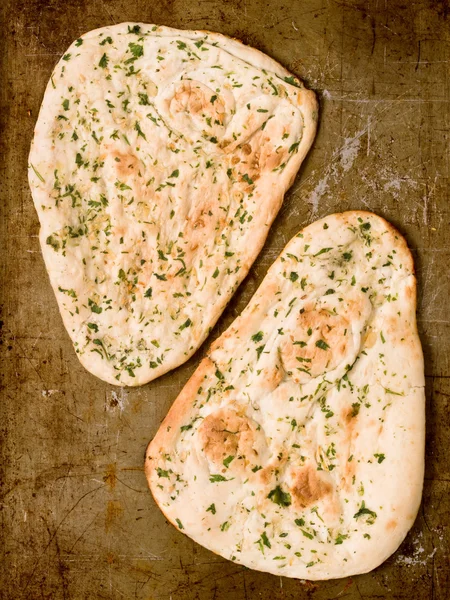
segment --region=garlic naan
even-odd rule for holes
[[[186,361],[202,343],[264,244],[270,226],[312,142],[316,130],[317,110],[315,95],[277,63],[260,52],[219,34],[126,23],[89,32],[74,42],[56,66],[45,93],[30,154],[29,181],[41,225],[40,238],[45,262],[65,325],[82,364],[95,375],[117,385],[142,385]]]
[[[412,525],[420,503],[424,469],[424,364],[416,326],[416,283],[411,255],[402,236],[382,218],[367,212],[346,212],[318,220],[292,239],[270,269],[245,311],[214,344],[173,405],[146,453],[146,473],[153,496],[166,517],[179,529],[209,549],[239,564],[280,575],[316,580],[347,576],[372,570],[395,551]]]

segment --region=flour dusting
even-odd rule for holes
[[[353,137],[346,138],[342,147],[340,151],[340,163],[342,167],[344,172],[348,172],[353,165],[357,157],[358,153],[360,149],[361,142],[360,140],[361,136],[364,132],[360,133]]]
[[[413,556],[398,555],[396,559],[397,564],[405,565],[409,566],[422,565],[427,565],[428,560],[432,559],[436,552],[438,548],[434,548],[430,554],[423,556],[425,549],[421,546],[414,551]]]
[[[311,207],[311,218],[316,219],[319,213],[319,203],[321,199],[330,188],[330,184],[334,186],[340,183],[344,174],[348,172],[352,167],[357,158],[360,148],[361,143],[360,139],[365,132],[364,130],[358,132],[353,136],[344,139],[344,144],[337,150],[333,153],[331,161],[326,167],[321,178],[305,200]],[[316,173],[313,171],[312,176]]]
[[[42,396],[45,397],[49,397],[57,393],[61,392],[61,390],[55,389],[49,389],[47,390],[42,390]]]
[[[411,556],[406,556],[402,554],[396,555],[396,563],[402,565],[411,566],[422,565],[426,565],[434,556],[438,548],[434,547],[432,551],[427,554],[425,549],[422,543],[423,537],[423,532],[419,532],[416,538],[411,541],[414,547],[413,552]]]
[[[118,391],[111,391],[109,400],[107,396],[106,407],[108,411],[113,411],[118,410],[122,412],[124,410],[128,400],[128,395],[123,388]]]
[[[311,215],[314,219],[318,217],[318,209],[320,200],[327,191],[329,187],[328,181],[331,174],[326,174],[318,183],[309,196],[306,200],[307,203],[311,205]]]

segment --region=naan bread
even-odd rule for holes
[[[416,286],[412,258],[404,239],[389,223],[369,212],[346,212],[316,221],[291,240],[272,267],[246,309],[214,344],[173,405],[146,453],[146,473],[154,498],[168,519],[179,529],[209,549],[239,564],[280,575],[314,580],[343,577],[372,570],[395,551],[412,525],[420,503],[424,469],[424,370],[422,353],[416,327]]]
[[[219,34],[126,23],[90,32],[75,41],[57,65],[46,90],[30,154],[30,185],[41,225],[40,238],[45,262],[65,325],[82,364],[99,378],[117,385],[142,385],[186,361],[200,346],[261,249],[270,226],[312,142],[316,130],[317,108],[314,94],[275,61],[256,50]]]

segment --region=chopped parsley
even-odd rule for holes
[[[280,486],[276,486],[273,490],[271,490],[267,497],[269,499],[273,502],[281,506],[287,507],[291,505],[291,496],[288,492],[284,492]]]
[[[218,482],[230,481],[233,479],[228,479],[223,476],[224,475],[216,474],[212,474],[209,479],[211,483]]]
[[[104,53],[101,58],[98,64],[101,68],[106,68],[108,64],[109,60],[106,54],[107,53]]]
[[[362,501],[361,505],[359,509],[353,516],[354,519],[358,519],[364,516],[368,516],[367,523],[372,525],[377,516],[377,513],[371,510],[365,506],[365,501]]]
[[[317,347],[323,350],[328,350],[330,347],[324,340],[320,339],[318,340],[317,340],[315,344],[316,346]]]

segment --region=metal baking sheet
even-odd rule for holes
[[[446,599],[450,598],[450,373],[449,300],[450,296],[449,129],[450,6],[446,0],[391,1],[311,0],[163,0],[153,3],[140,0],[2,0],[1,148],[2,152],[1,206],[2,402],[2,598],[13,599],[275,600]],[[206,344],[186,365],[140,389],[121,390],[92,377],[79,363],[61,321],[40,253],[37,220],[27,182],[27,153],[45,86],[55,63],[73,40],[91,29],[128,20],[186,28],[215,30],[239,38],[269,54],[306,81],[320,98],[320,126],[316,141],[273,226],[265,247],[206,343],[217,337],[246,305],[270,265],[286,243],[304,225],[327,214],[348,209],[371,209],[391,221],[406,237],[414,253],[419,285],[418,320],[426,360],[427,402],[426,474],[423,501],[416,523],[399,550],[379,568],[366,575],[320,583],[291,580],[253,571],[222,559],[192,542],[164,520],[148,492],[143,470],[144,450],[171,404],[205,352]]]

